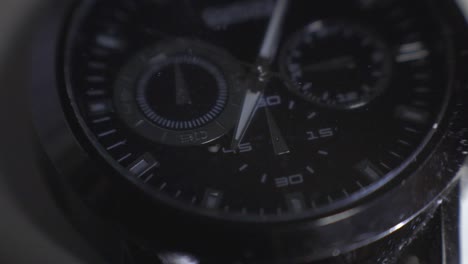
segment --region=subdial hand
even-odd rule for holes
[[[304,72],[323,72],[336,70],[347,69],[354,69],[356,68],[356,64],[353,57],[351,56],[342,56],[344,57],[339,57],[330,59],[312,64],[306,65],[304,68]]]
[[[174,65],[175,71],[175,82],[176,100],[176,104],[179,105],[185,105],[192,104],[192,102],[189,90],[182,71],[180,64],[176,64]]]

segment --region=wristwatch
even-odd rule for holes
[[[467,171],[461,169],[468,154],[468,28],[459,2],[430,0],[332,0],[326,1],[288,0],[100,0],[57,1],[45,11],[32,40],[31,111],[41,159],[55,197],[68,219],[89,243],[110,263],[224,263],[228,264],[253,263],[458,263],[458,181]]]

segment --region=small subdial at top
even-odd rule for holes
[[[241,98],[238,81],[235,75],[230,73],[235,72],[240,74],[242,70],[230,56],[222,50],[202,42],[185,40],[176,40],[143,51],[130,60],[121,72],[115,87],[115,101],[118,114],[134,132],[154,142],[172,145],[196,145],[206,143],[218,138],[228,132],[233,125],[233,120],[236,115]]]
[[[295,34],[287,43],[282,53],[280,65],[282,73],[289,79],[291,89],[305,99],[322,107],[338,109],[352,109],[364,106],[383,93],[390,79],[391,63],[391,56],[384,42],[372,31],[362,26],[348,22],[331,20],[320,20],[311,23]]]

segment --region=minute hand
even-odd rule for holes
[[[268,62],[268,64],[272,63],[277,54],[279,43],[282,33],[282,29],[286,15],[288,7],[289,0],[277,0],[276,6],[270,19],[268,27],[262,43],[262,45],[259,54],[259,58],[264,61]]]
[[[235,129],[234,135],[231,146],[233,149],[237,149],[245,134],[256,111],[260,99],[263,95],[266,80],[263,78],[266,74],[267,69],[275,58],[278,51],[279,42],[282,32],[282,28],[287,11],[289,0],[277,0],[275,7],[267,28],[258,57],[257,70],[258,72],[254,82],[248,82],[248,84],[254,86],[249,88],[246,92],[242,106],[238,123]]]

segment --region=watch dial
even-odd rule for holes
[[[424,159],[425,147],[434,137],[434,131],[443,126],[441,122],[450,93],[449,81],[450,71],[448,56],[450,48],[443,26],[425,1],[284,1],[256,0],[248,1],[119,0],[115,1],[87,1],[77,8],[66,42],[65,69],[66,88],[65,105],[69,105],[87,139],[82,141],[109,164],[110,172],[125,178],[157,203],[195,214],[238,221],[281,221],[321,215],[343,208],[383,189],[391,182],[400,180],[410,173],[408,168]],[[268,40],[270,30],[278,40],[278,45]]]

